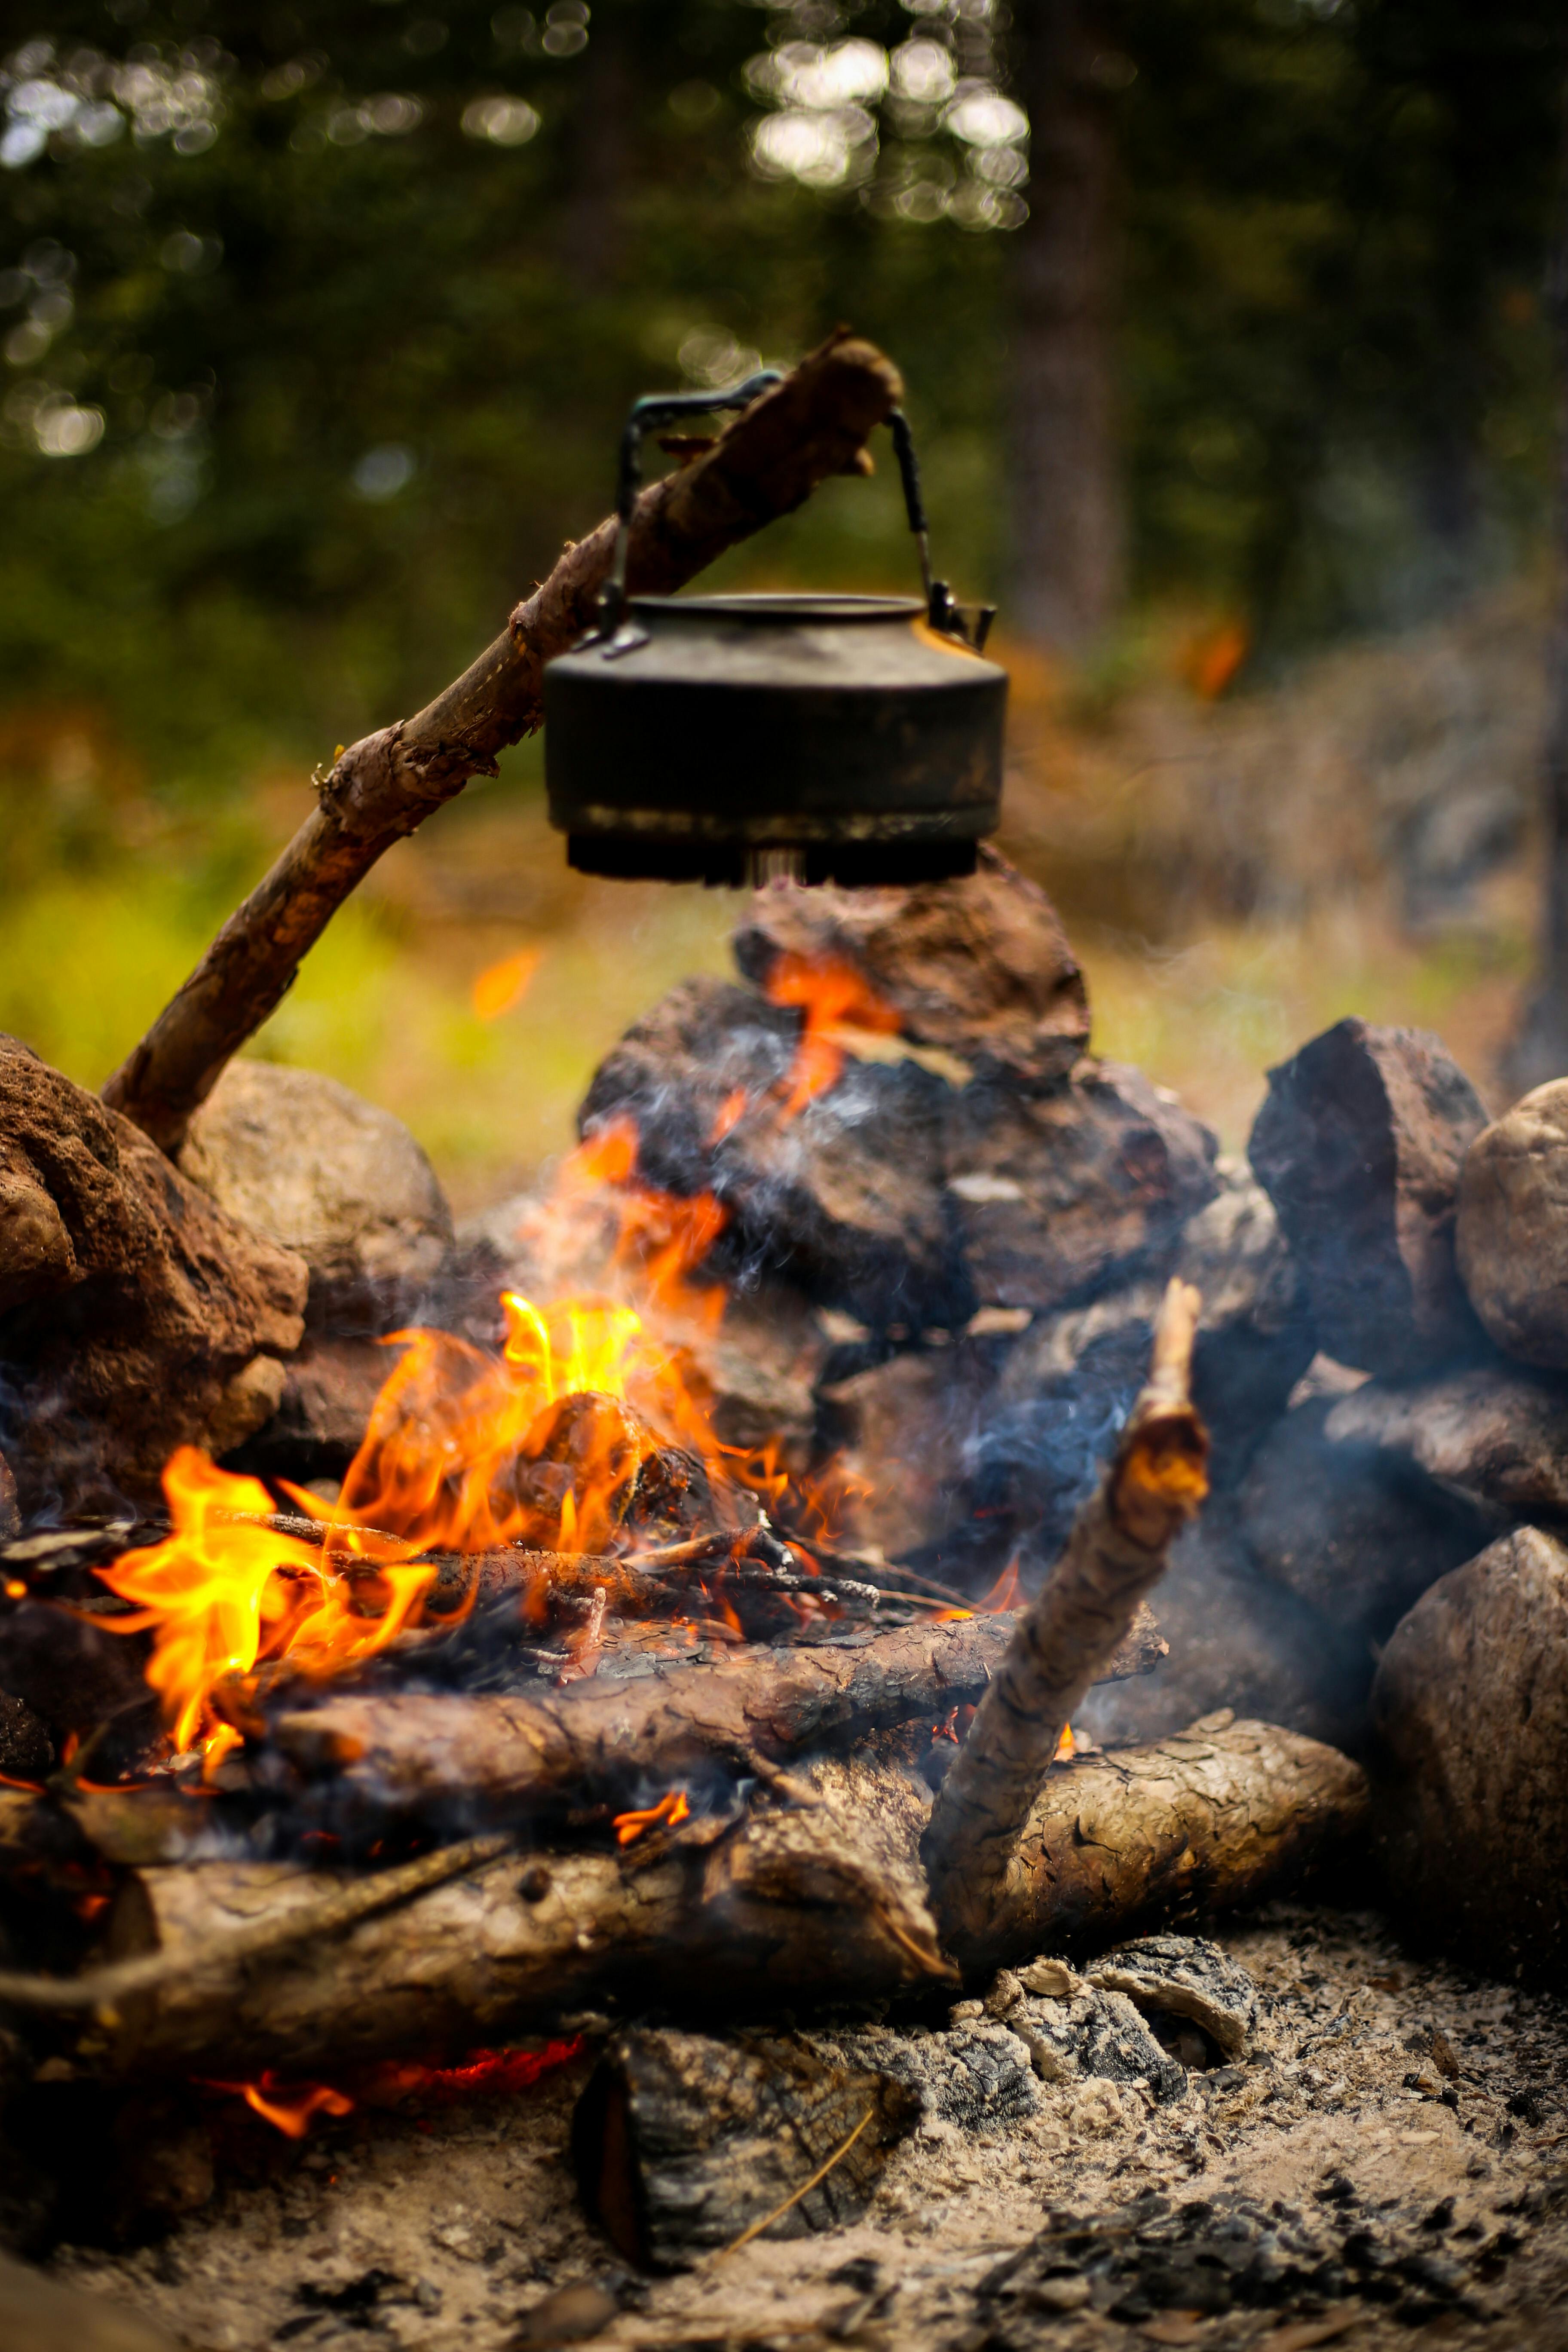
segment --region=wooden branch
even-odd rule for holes
[[[661,2004],[710,2025],[716,2006],[775,2021],[780,2002],[834,2003],[937,1982],[942,1970],[918,1869],[925,1792],[900,1770],[860,1757],[810,1767],[816,1808],[760,1814],[727,1831],[694,1822],[655,1852],[510,1855],[326,1939],[279,1934],[266,1969],[235,1963],[234,1926],[312,1911],[323,1888],[357,1882],[283,1865],[208,1863],[135,1872],[115,1927],[122,1945],[164,1956],[158,1985],[91,2032],[78,2053],[83,2067],[111,2074],[341,2076],[353,2065],[406,2053],[430,2058],[561,2025],[586,2006]],[[1170,1915],[1204,1916],[1274,1894],[1366,1816],[1367,1785],[1358,1766],[1316,1741],[1224,1715],[1156,1745],[1055,1767],[1030,1813],[991,1944],[973,1957],[977,1974],[1031,1952],[1101,1947]]]
[[[1200,1300],[1190,1286],[1171,1282],[1156,1324],[1150,1381],[1133,1407],[1100,1488],[1079,1513],[1065,1549],[1036,1599],[1018,1619],[1007,1654],[941,1788],[923,1848],[934,1904],[948,1946],[963,1962],[993,1947],[996,1919],[1006,1909],[1010,1874],[1018,1870],[1018,1840],[1072,1713],[1131,1625],[1137,1604],[1163,1570],[1169,1544],[1206,1494],[1207,1436],[1187,1394],[1192,1349]]]
[[[547,580],[512,613],[507,629],[455,683],[414,718],[383,729],[340,752],[320,789],[320,805],[218,935],[170,1004],[103,1088],[103,1099],[135,1121],[171,1156],[226,1064],[277,1006],[328,920],[388,847],[412,831],[477,773],[495,774],[497,754],[540,724],[543,667],[589,627],[610,563],[616,524],[607,519],[586,540],[568,546]],[[873,346],[839,332],[730,425],[708,451],[643,494],[632,527],[627,583],[634,593],[670,593],[770,520],[795,509],[826,478],[855,470],[868,436],[902,397],[899,373]]]
[[[633,1781],[678,1781],[709,1761],[762,1755],[778,1761],[827,1742],[842,1747],[874,1727],[927,1717],[939,1723],[957,1706],[978,1701],[1003,1661],[1016,1620],[1005,1615],[899,1627],[856,1643],[741,1648],[720,1664],[669,1662],[646,1676],[518,1695],[396,1693],[338,1687],[272,1712],[268,1728],[272,1745],[303,1772],[331,1777],[333,1806],[357,1807],[367,1820],[387,1814],[505,1822],[568,1805],[627,1801]],[[1107,1676],[1148,1670],[1164,1649],[1156,1634],[1140,1637],[1100,1668]]]

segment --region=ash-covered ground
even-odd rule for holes
[[[1154,2344],[1300,2352],[1313,2345],[1568,2346],[1568,2021],[1557,2000],[1407,1957],[1372,1916],[1282,1904],[1216,1937],[1257,1980],[1259,2020],[1240,2060],[1195,2072],[1162,2105],[1139,2084],[1096,2079],[1053,2083],[925,2118],[892,2157],[864,2220],[827,2235],[759,2241],[682,2276],[636,2276],[581,2215],[568,2151],[571,2116],[589,2055],[512,2097],[352,2115],[294,2144],[249,2121],[226,2136],[216,2198],[160,2242],[121,2254],[68,2246],[54,2260],[57,2275],[153,2315],[196,2352],[387,2344],[433,2352],[492,2352],[531,2343],[590,2340],[610,2346],[927,2346],[960,2352],[1109,2352]]]

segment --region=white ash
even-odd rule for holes
[[[813,2330],[880,2352],[910,2347],[1054,2352],[1144,2352],[1154,2338],[1247,2352],[1298,2316],[1348,2314],[1353,2352],[1409,2352],[1410,2321],[1441,2313],[1444,2352],[1555,2340],[1553,2310],[1568,2292],[1568,2020],[1556,1999],[1406,1958],[1373,1919],[1279,1906],[1212,1937],[1258,1983],[1258,2022],[1240,2062],[1190,2073],[1181,2095],[1157,2105],[1142,2085],[1089,2079],[1033,2085],[1034,2109],[912,2135],[895,2154],[865,2220],[823,2238],[757,2242],[695,2275],[635,2281],[579,2214],[565,2146],[583,2063],[515,2099],[395,2114],[360,2111],[296,2146],[255,2125],[246,2168],[227,2168],[215,2204],[181,2222],[163,2244],[120,2254],[68,2247],[55,2257],[58,2273],[159,2319],[198,2352],[268,2352],[274,2345],[345,2352],[368,2341],[430,2352],[506,2352],[531,2306],[577,2281],[603,2285],[606,2346],[793,2343]],[[1279,2262],[1274,2301],[1191,2319],[1194,2271],[1218,2247],[1221,2277]],[[1043,2004],[1072,1972],[1057,1963],[1026,1997]],[[1069,2236],[1087,2242],[1064,2270],[1060,2249]]]

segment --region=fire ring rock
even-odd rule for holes
[[[1394,1379],[1432,1370],[1444,1360],[1481,1351],[1485,1342],[1458,1277],[1454,1251],[1455,1205],[1463,1156],[1487,1122],[1485,1110],[1472,1087],[1436,1036],[1347,1018],[1268,1073],[1269,1092],[1253,1128],[1248,1155],[1303,1272],[1321,1347],[1340,1362]]]
[[[1418,1932],[1434,1943],[1471,1955],[1494,1976],[1517,1964],[1561,1982],[1568,1920],[1568,1789],[1562,1764],[1568,1752],[1568,1549],[1552,1537],[1529,1528],[1519,1529],[1436,1583],[1400,1622],[1382,1656],[1372,1703],[1383,1759],[1374,1780],[1373,1831],[1391,1894]]]
[[[420,1293],[436,1275],[453,1237],[450,1212],[426,1156],[399,1120],[320,1073],[242,1058],[230,1064],[193,1119],[180,1158],[181,1171],[234,1219],[305,1258],[310,1271],[307,1318],[311,1328],[350,1331],[386,1330],[407,1319]]]
[[[1568,1369],[1568,1078],[1537,1087],[1474,1139],[1465,1160],[1459,1185],[1457,1243],[1459,1269],[1470,1299],[1489,1335],[1504,1352],[1535,1367]]]

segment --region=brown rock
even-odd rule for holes
[[[1417,1934],[1478,1959],[1493,1977],[1517,1965],[1561,1982],[1568,1940],[1568,1791],[1563,1767],[1568,1749],[1568,1549],[1534,1528],[1521,1528],[1435,1584],[1399,1624],[1380,1662],[1372,1700],[1381,1757],[1374,1794],[1374,1832],[1387,1885]]]
[[[375,1399],[398,1359],[398,1351],[372,1339],[311,1335],[281,1371],[280,1393],[275,1411],[263,1425],[229,1454],[226,1466],[262,1476],[283,1475],[300,1482],[343,1475],[359,1447]]]
[[[1303,1272],[1321,1347],[1341,1362],[1392,1377],[1424,1371],[1485,1345],[1454,1263],[1454,1222],[1459,1171],[1468,1147],[1485,1124],[1485,1111],[1474,1089],[1436,1037],[1347,1018],[1269,1073],[1269,1093],[1253,1129],[1248,1155]]]
[[[1460,1514],[1466,1523],[1494,1533],[1505,1520],[1568,1520],[1568,1381],[1548,1376],[1536,1378],[1499,1366],[1475,1366],[1415,1383],[1394,1387],[1370,1381],[1332,1406],[1324,1423],[1325,1436],[1335,1446],[1373,1445],[1394,1474],[1406,1465],[1468,1509]]]
[[[947,1186],[978,1298],[983,1304],[1049,1310],[1088,1298],[1132,1275],[1169,1271],[1184,1223],[1215,1195],[1215,1139],[1174,1099],[1130,1067],[1084,1061],[1066,1086],[1040,1095],[979,1081],[950,1097],[947,1123]]]
[[[1047,1087],[1067,1075],[1089,1043],[1089,1013],[1084,980],[1049,899],[995,851],[983,845],[973,877],[915,888],[810,888],[781,880],[759,889],[733,942],[741,971],[763,987],[781,954],[847,963],[899,1013],[904,1036],[958,1055],[982,1073],[1004,1071],[1016,1086]]]
[[[870,1325],[962,1322],[973,1305],[953,1244],[942,1192],[942,1132],[949,1086],[921,1066],[847,1059],[837,1080],[791,1118],[783,1109],[802,1028],[802,1014],[718,981],[695,980],[682,983],[630,1030],[598,1069],[578,1117],[581,1132],[590,1136],[617,1118],[634,1122],[639,1140],[638,1171],[645,1182],[685,1196],[712,1191],[730,1218],[715,1264],[783,1276],[822,1304],[844,1307]]]
[[[1465,1159],[1459,1184],[1457,1242],[1459,1270],[1472,1304],[1489,1335],[1502,1351],[1534,1366],[1568,1369],[1568,1079],[1558,1079],[1534,1089],[1474,1139]]]
[[[1381,1640],[1426,1589],[1474,1553],[1497,1525],[1456,1495],[1445,1495],[1417,1466],[1412,1450],[1381,1443],[1375,1414],[1353,1412],[1367,1385],[1346,1398],[1317,1397],[1296,1407],[1263,1439],[1239,1492],[1239,1530],[1252,1562],[1268,1580],[1291,1593],[1332,1623]]]
[[[178,1160],[182,1171],[232,1218],[304,1258],[310,1269],[308,1318],[313,1328],[362,1332],[395,1328],[411,1318],[421,1294],[436,1276],[452,1240],[451,1213],[426,1156],[400,1120],[320,1073],[248,1059],[232,1061],[193,1118]]]
[[[826,1433],[839,1451],[838,1466],[847,1477],[848,1495],[840,1524],[843,1541],[880,1547],[889,1559],[900,1559],[940,1538],[967,1514],[970,1474],[993,1372],[984,1349],[958,1346],[902,1353],[824,1390],[822,1398],[833,1416]]]
[[[0,1244],[0,1293],[14,1302],[0,1318],[0,1360],[17,1397],[11,1461],[24,1510],[121,1495],[154,1500],[166,1457],[179,1443],[229,1446],[268,1417],[282,1389],[280,1357],[299,1343],[307,1276],[302,1261],[232,1221],[172,1166],[138,1129],[11,1039],[0,1039],[0,1166],[11,1199],[31,1204],[12,1226],[20,1255],[12,1265]],[[34,1246],[47,1230],[48,1249]]]

